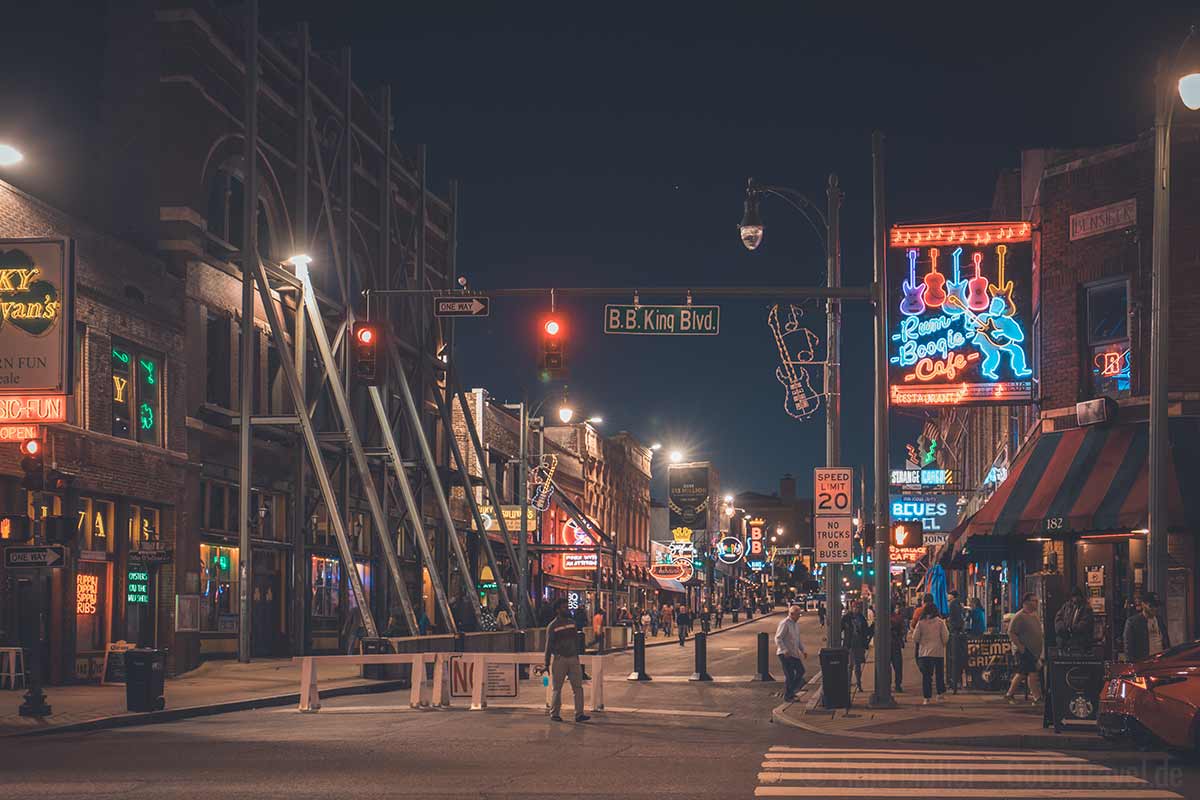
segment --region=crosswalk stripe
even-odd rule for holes
[[[758,773],[758,780],[763,783],[777,783],[788,781],[832,780],[837,781],[882,781],[890,783],[1084,783],[1100,785],[1119,784],[1147,784],[1143,779],[1130,775],[1089,774],[1015,774],[1011,775],[989,774],[968,775],[947,773],[935,774],[926,773],[888,774],[873,772],[793,772],[766,771]]]
[[[917,755],[924,754],[932,754],[989,756],[1031,756],[1031,750],[997,750],[981,749],[969,750],[931,749],[921,750],[909,748],[900,748],[892,749],[884,748],[867,750],[848,748],[823,748],[783,746],[778,745],[769,747],[769,752],[820,753],[853,753],[860,754],[864,752],[874,753],[901,753]],[[1054,751],[1038,751],[1038,755],[1048,757],[1066,757],[1065,753]]]
[[[1131,800],[1181,800],[1181,795],[1167,790],[1118,788],[1110,790],[1092,788],[1082,789],[1049,788],[1029,789],[1017,789],[1005,787],[980,789],[954,789],[954,798],[1034,798],[1040,800],[1067,800],[1077,798],[1085,800],[1102,800],[1106,798],[1119,798]],[[809,787],[793,786],[760,786],[755,789],[755,797],[855,797],[920,798],[929,797],[928,787],[913,787],[813,786]]]
[[[1017,770],[1034,770],[1040,768],[1057,772],[1113,772],[1109,767],[1088,763],[1051,763],[1042,765],[996,760],[973,762],[927,761],[906,765],[887,762],[877,762],[867,758],[856,760],[788,761],[775,759],[761,762],[762,769],[800,771],[811,769],[873,770],[890,772],[902,772],[906,770],[934,770],[938,769],[959,771],[967,769],[1008,773]]]
[[[942,761],[974,761],[988,758],[991,754],[984,752],[972,754],[953,754],[945,755],[935,751],[901,751],[889,752],[859,751],[858,753],[850,752],[843,754],[811,753],[783,753],[769,752],[764,755],[768,759],[784,759],[800,761],[810,759],[846,758],[850,759],[865,758],[887,761],[919,761],[925,757],[932,757]],[[1073,756],[1047,756],[1027,754],[1027,755],[996,756],[1010,762],[1050,763],[1062,763],[1081,762],[1085,759]]]

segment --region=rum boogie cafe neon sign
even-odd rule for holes
[[[1028,222],[947,223],[892,227],[889,238],[889,272],[896,288],[890,305],[889,390],[891,404],[898,406],[930,406],[1027,402],[1033,399],[1033,371],[1030,365],[1032,306],[1032,231]]]
[[[72,392],[72,378],[74,254],[72,241],[60,238],[0,240],[0,395],[21,395],[23,411],[5,408],[4,421],[59,421],[60,414],[40,408],[55,395],[66,395]]]

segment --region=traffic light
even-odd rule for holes
[[[923,546],[923,526],[920,521],[910,520],[899,522],[894,522],[891,527],[890,545],[894,547],[901,547],[910,548]]]
[[[24,514],[8,514],[0,516],[0,541],[11,543],[21,543],[29,540],[31,533],[30,519]]]
[[[565,325],[561,317],[552,314],[544,319],[542,325],[542,344],[539,368],[550,378],[560,377],[565,371],[566,364],[565,355]]]
[[[22,487],[28,490],[38,490],[44,487],[44,464],[42,456],[42,443],[37,439],[28,439],[23,441],[20,447],[22,457],[20,463],[21,468],[24,473],[24,477],[22,481]]]
[[[357,381],[366,385],[380,385],[380,373],[378,361],[378,355],[381,332],[378,326],[369,322],[355,322],[352,333],[352,347],[354,366],[354,374]]]

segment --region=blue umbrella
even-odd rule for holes
[[[938,563],[928,571],[926,578],[927,593],[932,594],[935,605],[943,616],[948,614],[947,582],[943,567]]]

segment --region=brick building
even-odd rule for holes
[[[934,425],[945,441],[940,465],[957,471],[964,487],[963,521],[941,556],[962,569],[955,576],[990,609],[993,623],[1028,590],[1040,591],[1051,614],[1072,585],[1084,588],[1098,617],[1096,637],[1108,656],[1120,652],[1120,635],[1129,604],[1145,585],[1148,488],[1148,437],[1153,139],[1147,135],[1125,145],[1069,151],[1026,151],[1020,169],[1000,176],[992,216],[1034,222],[1035,328],[1034,360],[1040,381],[1039,402],[1028,406],[949,409],[939,414]],[[1200,365],[1192,355],[1200,340],[1197,288],[1189,277],[1200,265],[1200,227],[1193,213],[1200,204],[1200,183],[1194,179],[1200,148],[1195,131],[1176,131],[1171,230],[1171,334],[1168,375],[1170,398],[1170,505],[1168,623],[1174,640],[1192,639],[1197,619],[1197,509],[1186,495],[1195,475],[1200,411]],[[1079,416],[1076,404],[1103,398],[1111,399],[1108,419],[1100,424]]]

